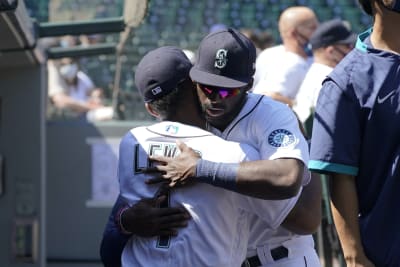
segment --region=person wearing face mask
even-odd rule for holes
[[[314,61],[307,73],[301,85],[294,104],[293,108],[302,123],[304,124],[311,114],[316,104],[318,95],[321,87],[322,82],[332,70],[354,46],[356,41],[356,34],[352,33],[342,20],[338,19],[334,19],[322,23],[313,34],[310,39],[310,45],[312,49]]]
[[[55,108],[70,116],[77,116],[84,115],[87,120],[100,120],[111,119],[113,112],[111,107],[104,107],[103,102],[103,96],[102,89],[96,88],[90,77],[83,72],[79,70],[79,66],[77,61],[71,58],[63,58],[58,61],[48,61],[48,94],[51,102]]]
[[[318,20],[312,9],[302,6],[290,7],[283,11],[279,19],[279,30],[282,41],[282,45],[266,49],[259,54],[256,63],[256,72],[254,76],[254,83],[253,92],[267,95],[274,99],[292,106],[294,100],[303,79],[312,61],[310,55],[309,39],[319,24]]]
[[[347,266],[368,267],[391,267],[400,266],[400,215],[398,208],[400,201],[400,141],[400,36],[399,32],[400,18],[400,0],[358,0],[364,11],[373,17],[373,27],[359,35],[355,47],[333,70],[324,81],[317,102],[313,124],[310,159],[308,166],[311,171],[327,173],[329,177],[332,214]]]

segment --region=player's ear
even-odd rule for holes
[[[160,118],[160,114],[154,109],[153,108],[151,104],[147,103],[145,103],[145,107],[148,113],[153,116],[157,118]]]
[[[332,45],[330,45],[326,47],[325,50],[329,55],[333,54],[334,52],[334,46]]]

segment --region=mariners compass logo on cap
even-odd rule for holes
[[[227,55],[228,51],[224,49],[220,49],[216,52],[215,63],[215,67],[221,69],[225,67],[227,63]]]
[[[246,86],[251,82],[254,74],[254,65],[256,57],[256,50],[254,44],[246,37],[237,30],[232,28],[227,29],[211,33],[204,37],[199,46],[196,63],[190,71],[190,76],[192,80],[198,83],[212,86],[228,88],[238,88]]]

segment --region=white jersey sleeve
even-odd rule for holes
[[[295,205],[302,191],[302,187],[296,196],[288,199],[278,200],[264,200],[250,197],[246,197],[240,196],[239,202],[241,207],[246,211],[252,214],[257,216],[259,220],[262,220],[264,227],[271,229],[277,229],[282,223]]]

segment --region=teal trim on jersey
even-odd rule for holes
[[[331,172],[346,174],[355,176],[358,172],[358,168],[352,166],[340,164],[331,163],[320,161],[314,160],[310,160],[308,163],[308,169],[312,171],[316,171]]]
[[[372,32],[372,27],[360,34],[358,36],[356,44],[356,48],[363,52],[367,52],[367,50],[368,46],[363,42]]]

